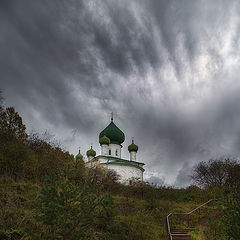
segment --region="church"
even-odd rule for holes
[[[129,184],[129,182],[134,180],[137,181],[143,181],[143,174],[144,170],[143,167],[145,164],[137,161],[137,155],[138,147],[132,138],[132,143],[128,146],[129,155],[130,159],[129,160],[121,158],[121,152],[123,147],[122,144],[125,140],[125,135],[116,125],[113,121],[113,115],[109,124],[105,129],[100,132],[99,137],[99,142],[101,149],[101,154],[96,157],[96,152],[92,147],[86,153],[88,160],[86,163],[86,166],[89,167],[101,166],[105,168],[110,170],[114,170],[119,176],[119,181],[124,184]],[[80,156],[77,155],[76,158]]]

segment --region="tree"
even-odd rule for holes
[[[21,140],[25,140],[27,136],[26,132],[26,128],[22,121],[22,119],[18,113],[17,113],[13,107],[9,107],[2,111],[0,113],[0,128],[1,132],[6,134],[9,137],[15,137]]]
[[[75,184],[81,184],[84,179],[85,175],[86,177],[86,172],[85,161],[84,163],[83,159],[77,159],[76,161],[75,159],[71,165],[71,175],[70,177],[72,181],[74,181]]]
[[[69,163],[74,164],[74,156],[62,150],[56,142],[50,141],[49,135],[45,134],[42,137],[37,134],[26,134],[26,128],[22,121],[21,116],[16,112],[14,108],[10,107],[0,111],[0,175],[5,175],[12,177],[16,180],[21,178],[36,181],[43,181],[44,177],[50,173],[59,174],[62,169]]]
[[[230,186],[234,185],[238,182],[239,185],[239,178],[238,180],[237,173],[239,177],[239,173],[237,170],[240,166],[235,159],[227,158],[222,158],[224,157],[217,159],[211,159],[207,162],[201,162],[195,165],[193,169],[191,177],[194,182],[198,185],[202,187],[217,187]]]
[[[231,239],[233,239],[238,240],[240,235],[240,224],[239,226],[240,220],[240,192],[235,189],[231,189],[230,191],[225,198],[224,202],[223,200],[223,204],[225,207],[224,213],[222,219],[222,220],[227,236],[231,237]]]
[[[9,175],[14,176],[15,179],[22,169],[22,163],[26,160],[28,155],[28,151],[25,147],[24,143],[26,142],[27,135],[25,131],[26,129],[25,125],[23,124],[22,119],[18,113],[17,113],[13,107],[10,107],[0,112],[0,151],[4,157],[5,161],[0,163],[2,170],[5,170]]]
[[[228,186],[233,187],[239,188],[237,189],[240,190],[240,164],[236,164],[236,165],[229,169],[229,176],[227,182]]]
[[[3,109],[0,113],[0,152],[2,157],[0,159],[0,174],[8,174],[16,179],[22,170],[22,165],[24,161],[28,160],[28,150],[25,145],[27,137],[26,131],[25,133],[26,128],[22,121],[22,119],[17,112],[15,112],[14,108],[10,107],[10,108]]]
[[[42,233],[41,238],[46,239],[73,239],[71,240],[80,239],[84,240],[91,239],[120,239],[121,235],[121,229],[116,219],[116,214],[112,197],[108,194],[102,195],[99,190],[98,186],[94,183],[91,176],[87,176],[83,179],[81,184],[75,184],[69,180],[69,169],[65,169],[65,172],[60,179],[53,175],[49,176],[42,188],[36,205],[36,219],[46,226],[49,231]]]
[[[62,150],[54,141],[50,141],[50,137],[48,136],[44,133],[44,135],[40,135],[35,133],[32,133],[28,135],[27,144],[28,148],[32,151],[31,162],[35,163],[33,171],[35,172],[37,180],[41,182],[45,179],[46,175],[53,173],[58,176],[62,169],[63,169],[69,164],[74,165],[74,159],[73,155],[69,154],[69,153]],[[29,162],[28,167],[30,164]]]
[[[59,180],[52,174],[46,181],[41,190],[37,204],[37,210],[36,219],[41,222],[45,225],[49,226],[49,232],[44,233],[44,238],[55,239],[90,239],[93,234],[93,226],[95,209],[98,203],[98,201],[94,186],[91,189],[88,184],[84,183],[82,187],[78,187],[72,183],[66,178]]]

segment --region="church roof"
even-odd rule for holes
[[[99,141],[100,145],[104,144],[109,145],[110,143],[110,139],[104,135],[104,136],[99,139]]]
[[[124,141],[125,140],[125,136],[123,132],[117,127],[113,121],[113,119],[110,124],[99,134],[99,139],[103,137],[104,135],[110,139],[110,143],[117,144],[121,145]]]
[[[75,158],[77,159],[75,160],[82,160],[83,158],[82,153],[81,155],[80,150],[78,154],[77,154]]]
[[[132,142],[128,147],[128,151],[131,152],[133,151],[136,152],[138,151],[138,147],[135,143],[134,145],[134,141],[132,138]]]
[[[95,157],[96,156],[96,152],[92,149],[92,145],[91,148],[91,149],[86,152],[87,156],[89,157],[90,156]]]
[[[143,165],[141,166],[145,165],[144,163],[135,161],[132,161],[125,159],[113,156],[105,155],[99,155],[95,157],[96,161],[98,158],[106,158],[110,160],[113,160],[119,162],[131,163],[139,165]]]

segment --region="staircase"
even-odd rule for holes
[[[173,212],[167,215],[166,220],[166,224],[168,239],[171,240],[192,240],[191,236],[188,233],[191,231],[196,230],[191,226],[195,226],[196,222],[191,222],[191,216],[193,216],[196,212],[198,215],[197,219],[199,220],[200,218],[200,209],[214,200],[215,199],[210,199],[210,200],[199,206],[193,210],[187,213],[183,213]],[[176,226],[176,222],[173,217],[181,217],[181,221],[177,223],[177,225],[186,226],[188,227],[179,228],[173,227]]]
[[[195,229],[191,228],[175,228],[177,229],[172,229],[171,232],[172,240],[192,240],[191,236],[188,233],[189,231],[193,231]]]

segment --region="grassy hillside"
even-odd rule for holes
[[[197,206],[202,200],[204,194],[206,199],[210,196],[206,191],[199,194],[197,188],[181,189],[170,189],[166,188],[158,189],[151,188],[150,186],[123,186],[116,184],[118,188],[119,194],[113,194],[113,200],[117,213],[115,217],[117,221],[121,226],[122,234],[119,239],[139,240],[144,239],[166,239],[165,222],[165,218],[168,213],[174,211],[180,211],[185,212],[190,210]],[[0,219],[1,239],[42,239],[50,226],[36,219],[36,204],[41,188],[41,184],[32,183],[31,181],[15,181],[10,178],[2,177],[0,181],[0,204],[1,208],[0,215]],[[98,233],[97,229],[94,229],[94,239],[107,239],[107,237]],[[55,239],[63,239],[60,236]],[[175,200],[172,199],[174,195]]]

